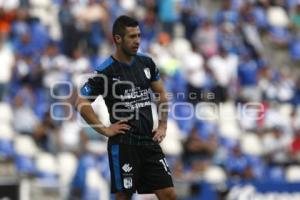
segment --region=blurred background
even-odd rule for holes
[[[114,199],[110,194],[110,177],[106,152],[106,140],[81,121],[73,107],[78,87],[82,81],[80,75],[92,72],[113,50],[111,31],[113,21],[121,14],[133,16],[139,21],[142,34],[142,39],[139,51],[151,56],[161,71],[161,77],[170,95],[171,108],[167,136],[162,145],[172,172],[178,198],[183,200],[202,199],[250,199],[267,197],[271,199],[300,199],[300,78],[299,74],[300,60],[300,0],[294,0],[22,0],[0,0],[0,198],[15,199],[65,199],[107,200]],[[107,111],[100,96],[93,105],[100,118],[105,124],[109,124]],[[134,199],[142,200],[155,199],[152,195],[135,195]],[[242,109],[249,108],[245,114]]]

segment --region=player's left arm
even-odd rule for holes
[[[157,96],[158,116],[159,120],[158,127],[154,132],[154,136],[153,139],[154,141],[158,141],[159,143],[165,138],[166,134],[167,127],[168,111],[168,101],[167,94],[162,81],[160,78],[159,80],[153,81],[151,82],[151,86],[150,86],[152,90],[156,95]]]

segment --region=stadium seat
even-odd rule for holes
[[[50,153],[42,152],[43,153],[39,153],[36,157],[36,162],[37,170],[42,173],[50,174],[54,174],[57,173],[57,169],[55,157],[51,154]]]
[[[181,139],[182,135],[177,124],[174,120],[169,119],[168,122],[168,127],[166,135],[166,137],[161,144],[161,146],[164,152],[167,156],[180,156],[180,153],[181,155],[183,148],[182,150]]]
[[[271,166],[273,167],[269,167],[266,169],[266,173],[265,176],[266,176],[268,180],[273,181],[284,181],[285,177],[284,178],[285,174],[284,174],[285,172],[284,167],[280,166]]]
[[[227,138],[234,139],[239,139],[241,134],[241,130],[239,128],[237,124],[234,120],[230,120],[226,121],[224,120],[219,124],[220,128],[220,136]]]
[[[300,166],[298,165],[293,165],[286,168],[286,181],[289,182],[300,182]]]
[[[279,105],[279,111],[281,118],[282,122],[281,122],[283,126],[287,126],[286,127],[290,126],[291,122],[291,114],[293,110],[293,106],[290,104],[286,103]]]
[[[9,124],[0,124],[0,158],[1,158],[5,159],[13,156],[14,154],[14,150],[13,141],[14,133],[12,129]]]
[[[207,103],[201,103],[200,105],[199,103],[195,110],[195,114],[198,120],[208,121],[214,123],[218,120],[220,116],[218,110],[215,109],[210,103],[206,104]]]
[[[58,171],[60,183],[64,186],[69,186],[75,174],[77,167],[77,158],[72,153],[66,152],[62,152],[64,153],[60,153],[57,155],[58,167]]]
[[[38,151],[38,149],[34,141],[31,136],[25,135],[17,135],[15,138],[15,146],[16,154],[21,155],[27,156],[30,157],[34,157]]]
[[[267,11],[267,18],[270,25],[276,27],[287,27],[289,24],[289,18],[287,14],[283,8],[278,6],[272,6],[274,7],[270,7]]]
[[[36,159],[36,167],[38,180],[43,186],[48,187],[46,186],[53,187],[58,186],[58,173],[57,162],[55,158],[52,154],[44,152],[40,152],[42,153],[37,154]]]
[[[17,135],[14,141],[14,145],[16,157],[15,161],[18,172],[22,174],[34,174],[36,173],[36,169],[34,161],[34,157],[38,151],[38,149],[35,143],[31,137],[27,135]]]
[[[204,180],[209,183],[213,184],[224,183],[227,179],[226,173],[225,172],[221,167],[217,166],[210,166],[204,173]]]
[[[233,101],[226,101],[228,102],[221,103],[219,106],[219,114],[220,120],[225,120],[227,121],[229,119],[236,119],[237,117],[236,109],[235,105]]]
[[[254,133],[246,133],[241,135],[241,147],[242,151],[246,154],[260,156],[263,154],[263,149],[260,138]]]
[[[13,119],[13,113],[11,105],[5,102],[0,102],[0,111],[1,109],[0,116],[0,122],[3,123],[11,123]]]
[[[83,190],[83,189],[86,184],[86,179],[87,171],[88,169],[96,166],[96,160],[94,156],[90,154],[84,154],[82,155],[81,155],[78,161],[77,169],[76,170],[75,175],[72,181],[72,188],[76,190]]]
[[[194,125],[195,120],[194,107],[189,104],[184,103],[186,102],[179,102],[179,101],[175,103],[177,104],[172,105],[171,114],[170,112],[170,117],[174,119],[177,123],[181,131],[182,131],[183,137],[185,137],[189,134],[192,129]]]
[[[100,174],[96,168],[92,167],[87,170],[86,179],[86,183],[83,200],[96,200],[109,199],[109,188],[107,183],[103,177]]]
[[[177,38],[173,40],[172,44],[172,48],[174,55],[179,58],[183,56],[183,55],[191,50],[191,45],[189,41],[184,38]]]

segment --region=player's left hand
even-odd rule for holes
[[[166,135],[166,128],[162,127],[158,127],[154,132],[153,140],[158,142],[158,143],[162,142]]]

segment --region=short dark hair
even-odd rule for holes
[[[112,36],[119,35],[123,37],[125,34],[125,28],[128,27],[135,27],[139,25],[137,21],[134,19],[128,16],[124,15],[120,16],[115,20],[115,21],[113,25],[112,32]]]

